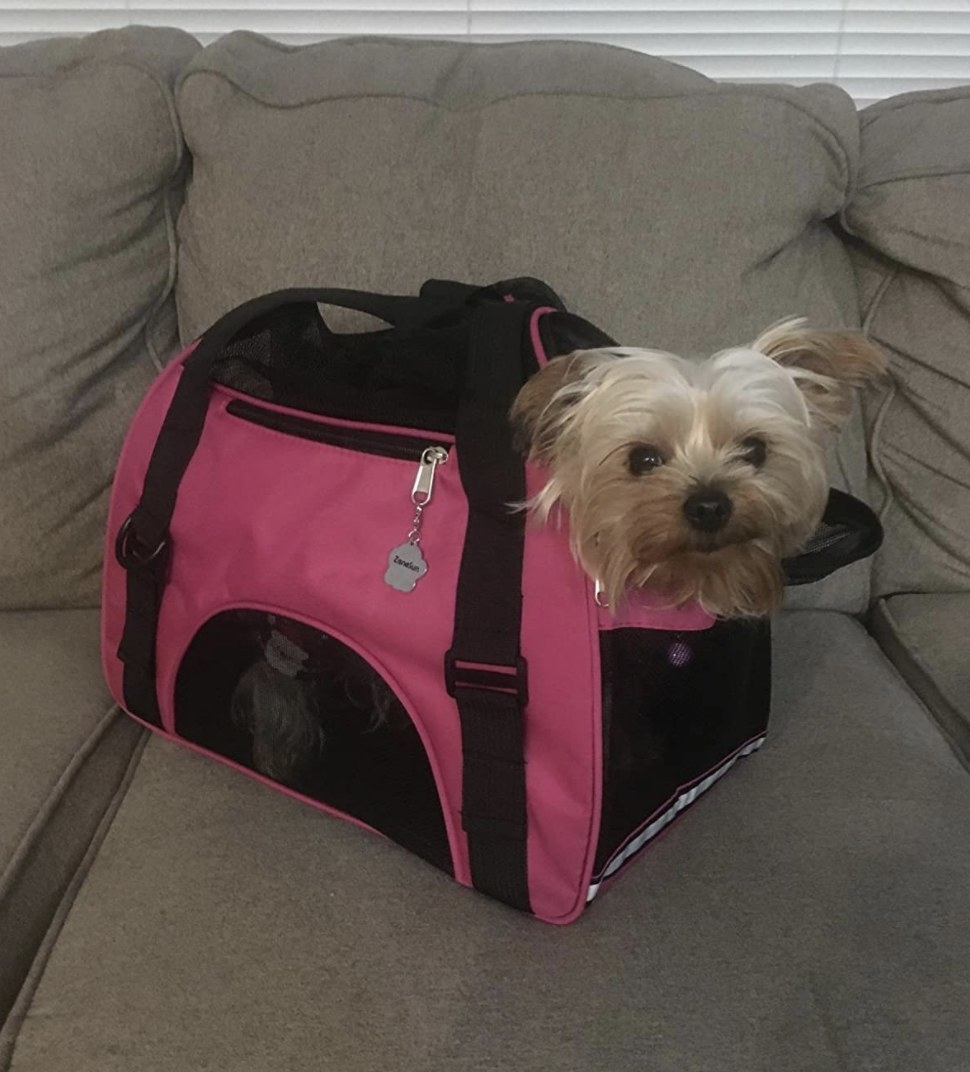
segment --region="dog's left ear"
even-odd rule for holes
[[[534,460],[546,462],[550,461],[570,411],[583,392],[582,382],[585,375],[597,362],[596,351],[576,351],[564,356],[555,358],[529,379],[519,392],[513,404],[510,415],[513,427],[516,448]]]
[[[841,428],[851,411],[854,391],[885,374],[887,366],[885,356],[859,332],[810,330],[802,318],[782,322],[765,331],[753,344],[753,348],[789,369],[807,404],[813,421],[836,431]]]

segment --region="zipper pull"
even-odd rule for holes
[[[443,447],[435,446],[424,449],[412,489],[411,500],[419,512],[430,502],[433,489],[435,473],[438,465],[446,462],[448,458],[448,453]],[[420,523],[420,513],[414,520]]]
[[[448,451],[440,446],[431,446],[423,451],[412,488],[411,498],[415,511],[411,529],[404,543],[392,549],[389,555],[384,580],[390,587],[403,592],[411,592],[427,571],[428,566],[419,545],[423,520],[423,511],[431,500],[437,466],[448,461]]]

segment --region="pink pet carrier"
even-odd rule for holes
[[[387,836],[468,885],[549,922],[570,922],[651,840],[765,736],[769,705],[769,632],[767,622],[714,621],[696,606],[665,610],[637,592],[615,613],[597,605],[591,583],[571,559],[565,534],[552,525],[534,526],[508,505],[523,500],[542,478],[514,451],[506,413],[519,387],[544,361],[575,349],[612,343],[601,331],[565,310],[553,292],[533,279],[483,288],[432,281],[414,298],[332,290],[290,290],[253,300],[228,314],[167,366],[141,405],[123,448],[111,500],[103,598],[103,660],[108,683],[119,704],[147,726],[317,806]],[[788,570],[793,583],[812,580],[873,550],[879,529],[866,507],[834,491],[818,539]],[[333,334],[317,305],[344,306],[377,316],[392,326],[358,334]]]

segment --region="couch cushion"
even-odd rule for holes
[[[846,252],[825,221],[841,210],[854,177],[859,123],[850,99],[834,87],[722,86],[669,62],[606,46],[556,42],[492,45],[361,39],[290,49],[251,34],[232,34],[199,53],[181,78],[177,106],[195,165],[179,227],[178,303],[182,336],[187,342],[233,305],[264,291],[297,285],[330,285],[410,292],[431,275],[485,282],[516,275],[539,275],[559,290],[568,304],[626,343],[701,353],[743,342],[780,317],[803,313],[823,325],[855,322],[859,311]],[[862,563],[811,596],[816,600],[859,609],[866,603],[867,566]],[[864,489],[864,459],[858,423],[832,465],[837,481]]]
[[[873,631],[880,643],[906,679],[936,718],[958,755],[970,767],[970,619],[970,593],[900,595],[879,601],[873,611]]]
[[[882,502],[888,538],[876,564],[876,591],[882,594],[911,591],[970,591],[970,356],[970,118],[970,88],[904,95],[871,107],[862,114],[862,158],[858,189],[845,214],[846,225],[865,245],[858,259],[866,290],[870,333],[890,354],[894,385],[867,406],[867,422],[873,431],[873,498]]]
[[[965,952],[970,944],[970,782],[930,720],[859,625],[838,615],[799,612],[777,623],[775,711],[768,745],[724,779],[576,924],[563,929],[537,923],[460,887],[397,848],[165,742],[153,739],[47,962],[33,997],[26,994],[5,1034],[14,1072],[169,1072],[216,1068],[318,1070],[420,1069],[424,1072],[566,1072],[705,1069],[720,1072],[955,1072],[970,1051],[970,987]]]
[[[0,1023],[9,1009],[58,905],[110,804],[141,735],[137,725],[121,717],[102,683],[98,655],[98,614],[94,611],[0,613],[0,883]]]
[[[97,606],[102,536],[110,480],[124,428],[159,361],[174,345],[171,291],[175,268],[173,213],[181,185],[182,143],[174,112],[170,85],[198,45],[178,31],[128,30],[93,35],[81,41],[58,40],[0,49],[0,319],[5,333],[0,348],[0,608]]]

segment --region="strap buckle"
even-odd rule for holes
[[[520,707],[524,708],[529,702],[528,683],[528,664],[522,656],[518,656],[514,665],[486,663],[457,658],[450,649],[445,656],[445,681],[448,695],[457,699],[457,689],[470,689],[492,691],[515,696]]]
[[[152,549],[140,541],[134,527],[134,512],[125,519],[119,531],[115,543],[115,558],[125,570],[137,569],[147,567],[159,560],[169,545],[168,536],[163,536]]]

